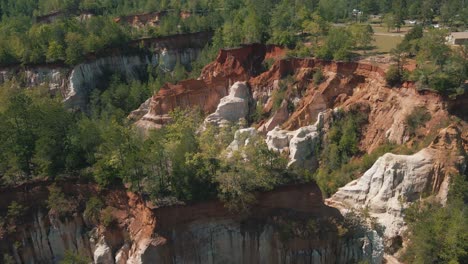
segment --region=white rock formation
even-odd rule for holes
[[[364,244],[362,248],[364,259],[370,259],[370,263],[375,264],[379,264],[383,262],[384,250],[384,245],[383,240],[375,230],[370,230],[366,232],[366,235],[364,239]]]
[[[443,202],[447,196],[450,172],[458,168],[462,168],[465,162],[459,151],[460,142],[458,129],[453,126],[443,130],[430,146],[412,155],[397,155],[388,153],[379,158],[369,170],[360,178],[351,182],[337,191],[326,203],[340,209],[345,213],[351,209],[361,210],[367,208],[371,216],[377,218],[377,222],[384,227],[384,234],[387,240],[401,235],[405,230],[405,225],[403,217],[404,211],[410,204],[428,194],[433,194]]]
[[[112,255],[112,252],[110,248],[105,241],[103,237],[102,237],[96,245],[93,256],[95,264],[112,264],[114,263],[114,259]]]
[[[248,145],[249,141],[250,138],[258,134],[257,133],[255,129],[256,128],[246,128],[244,129],[240,129],[235,132],[234,139],[227,148],[227,152],[228,154],[238,150],[242,147]]]
[[[126,264],[129,258],[130,249],[130,245],[128,244],[124,244],[124,246],[122,246],[122,248],[117,251],[115,259],[115,264]]]
[[[249,89],[246,82],[236,82],[231,86],[230,90],[229,95],[222,98],[215,112],[209,115],[205,120],[205,122],[214,124],[219,125],[225,122],[238,122],[241,118],[245,118],[248,114],[249,110],[249,102],[250,94]]]
[[[348,208],[361,209],[368,207],[373,217],[377,217],[380,224],[385,227],[385,237],[392,237],[400,235],[404,227],[404,222],[402,216],[403,210],[407,207],[408,203],[412,202],[420,198],[427,187],[431,178],[433,167],[433,159],[430,153],[425,149],[413,155],[396,155],[388,153],[378,159],[372,167],[360,178],[350,183],[338,191],[331,199],[342,203],[344,207]]]
[[[323,121],[323,114],[321,113],[317,117],[317,122],[313,125],[302,127],[294,131],[290,131],[282,130],[278,127],[267,133],[266,143],[270,149],[281,152],[285,152],[289,151],[289,161],[288,166],[295,166],[310,169],[314,169],[316,161],[315,150],[320,139],[319,136]]]
[[[80,108],[86,105],[88,94],[99,85],[103,78],[110,74],[118,74],[123,76],[128,80],[137,80],[141,79],[141,72],[145,71],[148,65],[155,66],[157,65],[166,71],[171,71],[179,60],[182,65],[188,65],[197,57],[199,50],[195,48],[187,48],[185,49],[158,49],[152,54],[148,56],[111,56],[99,58],[93,61],[81,63],[72,68],[61,66],[41,66],[22,69],[15,67],[0,69],[0,84],[9,81],[18,76],[18,72],[24,72],[25,87],[33,87],[42,85],[46,85],[52,93],[59,94],[64,98],[64,102],[68,107],[75,108]]]

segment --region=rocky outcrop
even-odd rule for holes
[[[432,194],[443,202],[446,198],[451,174],[462,173],[466,170],[466,162],[459,128],[454,125],[442,130],[430,146],[413,155],[396,155],[388,153],[378,159],[374,164],[363,176],[341,188],[327,201],[329,205],[333,205],[342,208],[345,213],[348,209],[367,210],[384,228],[384,234],[388,240],[402,235],[405,230],[405,224],[403,218],[405,209],[413,202]]]
[[[152,97],[149,110],[141,119],[136,122],[137,127],[144,128],[159,127],[164,124],[169,120],[169,113],[173,110],[177,108],[185,109],[190,108],[197,108],[208,114],[213,113],[216,109],[221,99],[227,95],[232,84],[239,81],[243,82],[260,73],[263,67],[262,63],[265,58],[274,58],[282,54],[276,46],[268,46],[257,44],[252,44],[237,49],[221,50],[218,55],[215,61],[205,66],[200,76],[197,80],[188,80],[182,81],[177,84],[166,84]]]
[[[15,231],[0,235],[5,235],[0,241],[0,252],[14,257],[16,263],[59,263],[64,257],[67,251],[76,252],[87,257],[95,263],[122,263],[122,260],[130,258],[131,254],[138,254],[139,250],[151,236],[154,229],[155,220],[152,211],[144,205],[140,197],[132,193],[128,193],[122,188],[117,188],[113,190],[102,191],[94,184],[81,184],[75,181],[57,183],[66,196],[74,198],[69,200],[77,206],[78,210],[68,215],[60,217],[50,214],[46,208],[46,204],[50,182],[40,182],[14,188],[4,189],[0,192],[0,208],[7,208],[12,201],[16,201],[27,208],[24,217],[15,221]],[[89,223],[85,222],[82,215],[87,201],[93,196],[101,198],[107,205],[113,208],[112,215],[115,221],[111,227],[97,227]]]
[[[327,219],[339,219],[337,212],[323,205],[321,195],[316,185],[312,184],[282,187],[277,190],[260,195],[257,206],[253,208],[250,218],[244,218],[231,214],[218,202],[209,202],[191,206],[160,208],[155,210],[156,218],[160,219],[155,231],[158,234],[148,246],[141,256],[141,263],[288,263],[351,263],[366,259],[373,263],[380,263],[383,253],[381,241],[376,233],[363,229],[350,233],[339,239],[335,225]],[[315,223],[318,229],[315,229],[311,223]]]
[[[236,82],[231,86],[229,94],[221,99],[219,103],[215,112],[211,114],[206,117],[205,122],[217,125],[221,125],[223,123],[237,123],[241,119],[246,119],[249,112],[249,108],[250,94],[248,86],[245,82]]]
[[[236,81],[247,81],[253,98],[264,111],[272,116],[260,123],[259,131],[264,135],[278,125],[283,129],[291,131],[314,123],[319,113],[328,109],[341,108],[345,110],[358,107],[368,115],[368,122],[361,146],[363,151],[370,152],[385,142],[389,141],[400,144],[410,140],[405,120],[415,107],[424,106],[428,109],[432,118],[420,134],[429,133],[429,129],[448,118],[446,107],[441,97],[435,94],[422,94],[411,87],[403,87],[399,89],[391,89],[386,86],[384,69],[367,62],[341,62],[325,61],[311,58],[301,59],[296,58],[280,59],[285,54],[279,47],[254,44],[228,50],[221,50],[216,60],[205,67],[198,80],[188,80],[163,86],[159,92],[152,97],[148,111],[136,124],[143,128],[159,127],[169,120],[168,113],[177,108],[199,108],[208,115],[215,111],[221,99],[228,94],[228,88]],[[271,113],[273,107],[272,94],[280,88],[279,82],[288,76],[292,76],[285,79],[292,80],[284,92],[284,101],[275,113]],[[320,84],[313,83],[312,76],[318,71],[323,71],[324,79]],[[277,59],[270,69],[265,69],[261,63],[267,59]]]
[[[83,220],[80,216],[77,216],[62,220],[55,219],[52,223],[46,214],[41,211],[37,211],[34,215],[29,223],[29,228],[20,229],[17,236],[22,238],[19,248],[12,244],[2,244],[2,253],[13,255],[17,263],[31,263],[35,262],[44,263],[49,263],[63,259],[67,250],[78,252],[85,256],[91,256],[91,247]]]
[[[289,114],[290,114],[287,108],[288,104],[288,103],[285,99],[280,106],[278,110],[275,111],[275,112],[270,119],[269,119],[258,128],[258,132],[265,134],[270,131],[274,129],[275,127],[280,126],[289,119]]]
[[[378,257],[383,254],[381,240],[374,232],[361,226],[348,226],[343,222],[338,210],[325,206],[319,188],[314,184],[284,186],[258,196],[258,202],[247,218],[228,211],[220,201],[205,202],[189,205],[164,207],[149,209],[137,195],[120,190],[107,191],[103,193],[92,185],[73,183],[61,183],[61,187],[64,192],[77,198],[79,206],[91,196],[99,196],[113,209],[112,214],[115,219],[115,225],[108,227],[93,227],[85,224],[79,211],[72,217],[51,220],[46,214],[37,214],[31,223],[28,217],[17,223],[17,233],[11,234],[0,241],[1,252],[15,257],[17,263],[59,263],[63,258],[66,251],[78,252],[97,263],[231,263],[292,263],[317,261],[313,263],[349,263],[365,259],[379,264]],[[0,205],[7,204],[12,200],[25,201],[17,198],[32,199],[27,212],[41,212],[37,206],[43,204],[47,195],[47,182],[27,187],[21,187],[1,193]],[[338,235],[340,225],[346,226],[348,233]]]
[[[318,157],[316,157],[317,152],[320,141],[320,132],[323,122],[323,115],[319,114],[316,123],[313,125],[302,127],[294,131],[290,131],[282,130],[278,127],[267,133],[266,142],[270,150],[271,149],[280,152],[289,152],[289,161],[288,166],[294,166],[300,168],[305,168],[313,171],[317,168],[318,162]]]
[[[0,69],[0,83],[15,79],[24,83],[25,87],[33,87],[42,85],[47,86],[53,94],[60,94],[68,108],[79,108],[84,109],[88,101],[88,96],[93,89],[99,88],[107,83],[111,75],[117,74],[123,77],[127,80],[143,80],[147,78],[147,66],[159,66],[163,71],[169,71],[173,69],[178,61],[184,65],[189,65],[198,56],[198,52],[206,45],[210,39],[212,34],[211,32],[201,32],[199,33],[183,34],[158,38],[152,38],[137,40],[129,43],[128,45],[138,47],[142,46],[148,49],[149,52],[145,54],[133,55],[126,51],[112,50],[108,52],[100,58],[94,58],[90,55],[87,61],[71,68],[65,65],[56,65],[13,67]]]
[[[232,153],[235,151],[237,151],[243,147],[247,146],[248,145],[251,138],[257,135],[255,128],[246,128],[244,129],[240,129],[235,132],[234,139],[227,148],[227,154]]]
[[[94,251],[93,255],[94,263],[97,264],[113,264],[114,260],[112,254],[111,249],[106,243],[104,238],[102,237],[97,244]]]
[[[156,12],[152,12],[136,14],[126,16],[122,16],[114,19],[114,22],[124,24],[128,24],[136,28],[142,28],[146,26],[153,26],[151,27],[159,26],[160,22],[168,13],[176,11],[177,10],[165,10]],[[190,11],[179,11],[179,15],[182,20],[187,19],[194,14]],[[200,15],[205,13],[203,11],[199,11]]]

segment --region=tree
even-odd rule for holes
[[[226,22],[223,26],[222,30],[223,42],[226,47],[234,47],[239,46],[242,40],[241,31],[238,30],[236,24],[232,22]]]
[[[83,55],[84,51],[82,41],[82,37],[79,33],[68,32],[65,39],[67,46],[65,53],[66,53],[66,63],[70,65],[74,65],[78,63],[83,59]]]
[[[2,130],[2,144],[5,150],[10,152],[8,160],[4,160],[3,166],[7,174],[11,173],[15,174],[19,173],[24,174],[26,178],[30,178],[32,174],[32,161],[34,154],[35,143],[37,136],[33,128],[35,121],[36,110],[34,110],[31,98],[21,93],[11,97],[7,108],[3,116],[4,123],[4,130]]]
[[[401,27],[404,23],[405,11],[406,6],[405,5],[405,1],[403,0],[394,0],[393,3],[392,9],[393,11],[393,23],[394,23],[393,27],[396,28],[397,28],[397,32],[400,32]]]
[[[410,56],[415,56],[419,51],[420,41],[419,41],[423,36],[423,27],[420,25],[416,25],[406,34],[403,40],[397,47],[399,50],[407,52]]]
[[[435,9],[435,1],[433,0],[425,0],[421,2],[420,10],[421,18],[423,25],[431,25],[434,14]]]
[[[280,154],[268,149],[264,140],[258,136],[253,136],[249,138],[249,144],[230,154],[222,158],[222,167],[218,172],[216,176],[216,181],[219,185],[218,190],[218,195],[228,209],[246,213],[255,202],[255,192],[260,191],[270,190],[284,179],[282,175],[286,170],[286,160],[280,156]]]
[[[451,49],[446,43],[446,37],[448,33],[446,30],[431,29],[423,35],[420,41],[420,51],[418,52],[417,59],[419,63],[425,63],[429,60],[434,62],[438,66],[441,71],[450,57]]]
[[[344,28],[332,28],[329,32],[328,36],[326,37],[325,42],[316,52],[317,57],[328,60],[334,59],[335,60],[349,60],[351,57],[351,50],[353,46],[353,39],[351,34],[348,29]]]
[[[298,29],[300,28],[295,13],[295,6],[291,6],[290,1],[282,0],[274,9],[272,13],[270,26],[272,31],[270,42],[281,45],[285,46],[292,47],[296,44],[297,38]]]
[[[392,86],[401,85],[401,84],[404,80],[407,72],[406,71],[404,67],[406,63],[406,55],[402,49],[401,46],[396,47],[398,48],[392,49],[391,53],[392,57],[392,61],[396,64],[394,65],[393,65],[387,70],[386,75],[386,80],[388,85]]]
[[[56,184],[54,184],[48,187],[49,193],[49,195],[47,201],[47,207],[50,211],[49,210],[49,214],[58,216],[59,217],[64,217],[70,214],[76,210],[76,205],[71,201],[67,200],[65,196],[60,187],[59,188]]]
[[[65,56],[64,47],[55,41],[51,41],[53,42],[50,42],[46,55],[46,58],[47,62],[51,62],[59,60],[64,60]]]
[[[321,17],[319,13],[315,12],[314,12],[311,18],[312,19],[305,20],[302,25],[303,28],[305,32],[309,33],[314,39],[316,44],[317,44],[319,38],[327,33],[329,29],[329,24]]]
[[[409,243],[403,258],[407,263],[465,263],[468,259],[468,218],[466,204],[468,193],[467,183],[463,176],[457,175],[453,175],[447,203],[444,207],[436,201],[432,201],[429,199],[424,202],[416,202],[409,208],[405,212],[405,219],[408,225]]]
[[[353,24],[354,25],[350,26],[350,31],[354,41],[357,48],[365,49],[369,47],[371,44],[373,40],[373,36],[374,32],[371,26],[368,23],[367,25]]]
[[[86,219],[92,223],[99,223],[101,212],[104,206],[103,202],[97,197],[91,197],[86,204],[86,207],[84,212],[83,215]]]
[[[386,24],[387,30],[389,32],[395,28],[395,17],[393,13],[388,13],[384,15],[384,19],[383,19],[385,26]]]
[[[262,23],[261,16],[256,15],[255,8],[253,5],[249,5],[247,9],[247,15],[244,20],[242,27],[243,27],[244,43],[261,43],[264,39],[264,32],[266,31],[265,26],[267,26]]]

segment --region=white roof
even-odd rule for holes
[[[452,32],[451,34],[451,38],[452,37],[455,39],[468,39],[468,32]]]

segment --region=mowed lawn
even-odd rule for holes
[[[404,35],[412,28],[408,26],[404,26],[400,29],[400,33],[395,30],[388,32],[387,27],[374,25],[373,28],[375,34],[374,39],[373,45],[376,47],[372,51],[376,53],[388,53],[399,44],[403,40]]]
[[[403,36],[383,35],[374,35],[374,39],[373,43],[374,49],[372,49],[372,52],[381,53],[387,53],[391,51],[394,48],[403,40]]]

